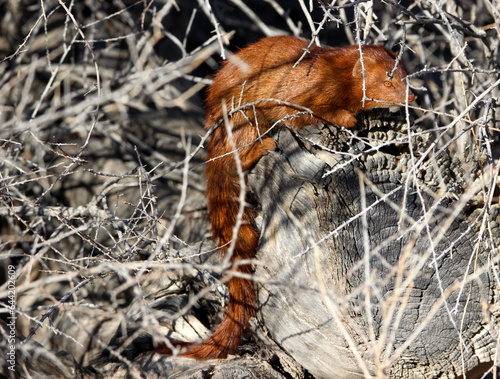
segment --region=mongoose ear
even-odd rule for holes
[[[357,61],[354,66],[352,72],[353,77],[362,74],[363,66],[364,64],[364,69],[366,70],[372,65],[376,64],[376,60],[366,55],[363,55],[363,64],[362,66],[361,59],[361,58],[357,60]]]

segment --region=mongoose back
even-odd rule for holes
[[[274,123],[278,122],[290,128],[299,128],[308,124],[324,122],[349,128],[356,124],[355,116],[359,111],[373,108],[398,106],[414,100],[414,95],[407,87],[405,80],[406,73],[401,63],[397,63],[394,53],[381,46],[362,45],[362,59],[358,46],[338,47],[320,47],[313,44],[301,61],[294,67],[309,45],[308,41],[288,36],[267,37],[244,48],[223,63],[222,68],[215,74],[212,85],[208,88],[206,100],[207,114],[205,128],[210,129],[219,123],[218,127],[214,129],[209,142],[206,168],[208,213],[212,226],[213,239],[218,243],[220,253],[224,256],[227,252],[232,240],[236,239],[231,257],[237,271],[249,275],[253,272],[249,264],[236,264],[241,260],[248,260],[254,257],[258,245],[259,233],[255,226],[253,209],[246,204],[238,231],[233,236],[233,229],[238,221],[240,188],[237,165],[234,155],[238,153],[241,170],[249,170],[267,151],[275,148],[275,140],[264,135]],[[233,276],[228,283],[230,298],[223,320],[211,337],[199,344],[193,344],[182,356],[198,359],[223,358],[235,351],[254,311],[256,300],[255,290],[251,280]],[[162,343],[153,351],[171,355],[171,350]],[[229,121],[229,125],[224,125],[224,116]]]

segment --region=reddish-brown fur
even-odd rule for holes
[[[297,107],[272,101],[260,102],[239,112],[228,114],[232,137],[228,136],[224,123],[214,130],[209,143],[206,169],[208,209],[212,225],[213,239],[219,244],[221,254],[225,256],[232,238],[237,238],[230,261],[249,260],[255,256],[259,234],[254,225],[254,212],[249,206],[245,207],[241,225],[235,237],[233,231],[239,210],[240,181],[233,153],[236,147],[243,171],[249,169],[269,150],[275,149],[275,142],[270,138],[261,136],[276,122],[283,119],[282,124],[294,128],[318,122],[325,122],[346,127],[353,127],[356,123],[355,114],[364,109],[395,106],[414,100],[414,95],[407,89],[404,79],[406,74],[400,62],[395,68],[395,55],[382,46],[362,45],[363,61],[361,65],[358,46],[340,47],[319,47],[314,44],[297,66],[293,67],[307,48],[308,41],[288,36],[265,38],[241,50],[224,63],[207,92],[206,106],[207,110],[206,129],[210,129],[224,118],[224,112],[230,112],[239,106],[265,99],[273,99],[298,105]],[[199,359],[224,358],[235,350],[245,329],[254,313],[256,298],[252,281],[234,276],[228,282],[230,300],[222,322],[210,338],[186,351],[183,356]],[[252,272],[250,265],[236,265],[238,272],[248,274]],[[156,352],[171,354],[170,349],[163,345],[156,348]],[[292,117],[298,112],[304,111],[302,107],[308,108],[313,113]]]

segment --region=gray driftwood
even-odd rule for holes
[[[485,211],[480,187],[476,186],[473,164],[468,172],[463,157],[450,158],[446,149],[439,153],[430,134],[421,134],[409,140],[405,124],[365,120],[366,126],[350,131],[324,126],[297,131],[283,130],[277,133],[278,149],[264,157],[249,176],[249,185],[262,209],[262,235],[255,276],[260,283],[260,315],[272,338],[316,378],[356,378],[368,375],[401,378],[450,378],[460,375],[487,371],[496,357],[498,281],[496,274],[496,257],[490,256],[492,246],[499,245],[498,206]]]

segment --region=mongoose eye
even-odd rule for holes
[[[386,87],[391,87],[392,86],[392,82],[390,81],[385,81],[384,84]]]

